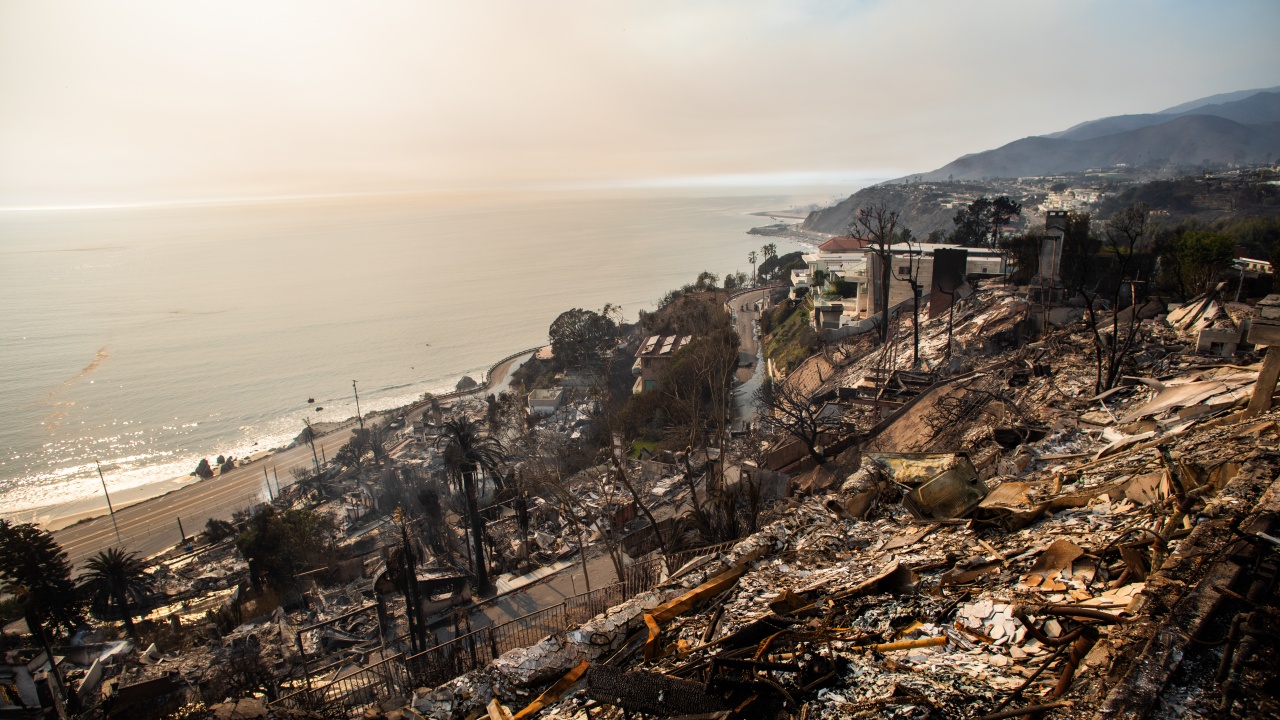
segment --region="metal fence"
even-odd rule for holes
[[[571,629],[636,595],[655,586],[662,577],[662,557],[627,566],[624,581],[567,598],[562,603],[535,611],[501,624],[482,628],[427,649],[406,659],[415,686],[434,687],[462,674],[484,666],[502,654],[513,649],[532,646],[549,635]]]
[[[571,626],[565,610],[565,604],[561,603],[529,613],[504,623],[490,627],[495,648],[499,655],[512,649],[531,646],[550,634],[566,630]]]
[[[674,518],[665,518],[657,522],[657,528],[651,525],[647,525],[623,537],[620,542],[625,552],[633,558],[639,558],[663,547],[663,538],[672,538],[679,524]]]
[[[697,558],[726,551],[739,542],[737,539],[712,545],[670,553],[664,556],[669,572],[673,573],[689,562]]]
[[[502,654],[513,649],[532,646],[549,635],[571,629],[638,594],[655,587],[662,579],[667,560],[659,557],[627,566],[621,582],[566,598],[562,603],[535,611],[498,625],[483,627],[412,655],[399,654],[368,667],[319,683],[312,676],[293,681],[293,688],[300,682],[308,685],[272,702],[273,706],[302,709],[338,716],[347,711],[395,694],[408,695],[413,688],[438,686],[470,671],[484,667]],[[712,553],[719,545],[680,553]]]
[[[283,696],[270,704],[275,707],[321,712],[336,717],[345,717],[348,710],[369,705],[383,699],[397,695],[406,696],[412,687],[403,654],[399,654],[380,661],[372,665],[346,672],[340,670],[333,679],[318,683],[315,678],[305,678],[303,682],[309,686]]]
[[[405,658],[406,669],[414,687],[434,687],[473,670],[486,666],[501,654],[498,648],[494,626],[485,627]]]

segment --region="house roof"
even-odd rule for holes
[[[839,236],[831,238],[817,247],[820,253],[829,253],[850,252],[864,249],[869,244],[864,241],[850,236]]]
[[[669,357],[692,340],[692,336],[688,335],[681,336],[675,335],[662,336],[654,335],[645,338],[636,353],[636,357]]]

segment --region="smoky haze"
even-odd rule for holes
[[[1280,4],[1272,2],[750,2],[322,2],[54,2],[13,0],[0,4],[0,207],[162,201],[259,195],[645,182],[692,182],[711,177],[880,177],[935,168],[957,156],[1106,115],[1151,111],[1209,94],[1280,82]]]

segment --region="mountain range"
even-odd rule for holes
[[[1280,87],[1214,95],[1154,113],[1114,116],[1082,123],[1059,132],[1017,140],[995,149],[963,156],[934,171],[909,177],[926,181],[967,180],[1054,175],[1115,166],[1152,167],[1204,165],[1225,163],[1262,164],[1280,158]]]

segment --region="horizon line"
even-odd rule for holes
[[[874,171],[801,171],[770,173],[748,173],[522,184],[503,184],[304,193],[247,195],[167,200],[149,200],[64,204],[0,206],[0,213],[129,209],[247,204],[315,200],[486,192],[548,192],[637,189],[788,187],[857,185],[866,186],[897,177],[897,171],[880,169]]]

